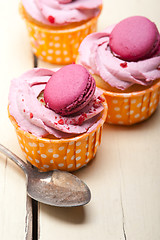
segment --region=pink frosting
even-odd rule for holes
[[[50,77],[54,74],[53,70],[44,69],[40,68],[35,68],[25,73],[18,78],[12,80],[11,83],[9,95],[9,112],[15,119],[20,128],[35,135],[39,137],[43,137],[51,134],[58,138],[64,138],[72,136],[74,134],[80,134],[92,131],[98,125],[99,121],[99,115],[104,109],[101,99],[102,91],[96,89],[94,96],[88,104],[82,110],[75,114],[70,116],[64,117],[56,113],[42,104],[37,98],[44,89]]]
[[[22,3],[27,13],[34,19],[44,24],[51,25],[65,25],[71,23],[78,22],[92,18],[98,15],[100,12],[99,6],[102,4],[102,0],[72,0],[22,0]]]
[[[109,38],[112,31],[115,25],[113,25],[100,32],[91,34],[84,39],[81,44],[79,50],[79,55],[78,62],[86,67],[92,74],[96,74],[98,75],[111,86],[122,90],[126,89],[134,84],[138,84],[146,86],[152,84],[154,80],[160,78],[160,46],[156,53],[153,57],[135,62],[128,62],[120,59],[111,52],[109,45]]]

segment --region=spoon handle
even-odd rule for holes
[[[13,153],[8,149],[2,145],[0,143],[0,152],[1,152],[6,156],[12,160],[23,170],[25,174],[28,174],[29,166],[21,159]]]

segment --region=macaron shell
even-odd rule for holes
[[[116,25],[111,33],[110,37],[110,41],[109,44],[112,51],[114,53],[123,60],[134,61],[152,56],[157,49],[158,48],[160,39],[158,30],[155,24],[145,17],[139,16],[133,16],[135,17],[130,17],[123,20]]]
[[[51,77],[46,86],[44,92],[44,98],[47,105],[50,108],[56,112],[61,114],[63,115],[67,115],[79,110],[85,105],[89,102],[94,93],[95,89],[95,81],[91,76],[87,70],[82,66],[77,64],[72,64],[64,67],[59,70]]]

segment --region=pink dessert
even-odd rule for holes
[[[160,35],[155,24],[148,19],[142,16],[133,16],[123,20],[117,24],[108,27],[101,32],[91,34],[84,39],[81,44],[79,50],[79,55],[76,62],[86,67],[93,76],[96,81],[96,85],[103,90],[108,106],[108,113],[106,121],[113,124],[130,125],[140,122],[150,117],[155,111],[158,105],[159,101],[160,75]]]
[[[22,0],[22,3],[26,11],[30,16],[31,17],[40,23],[47,25],[56,26],[64,25],[72,23],[84,21],[92,18],[98,16],[101,10],[100,8],[102,4],[102,0],[78,0],[74,1],[68,0],[51,0],[53,1],[47,0]]]
[[[137,61],[141,59],[149,58],[153,56],[159,48],[160,42],[160,36],[157,28],[155,24],[145,17],[139,16],[133,16],[135,17],[130,17],[123,20],[116,25],[110,35],[109,44],[110,47],[112,52],[118,57],[124,60],[131,61]]]
[[[25,131],[33,134],[38,137],[44,137],[51,135],[57,138],[66,138],[88,132],[93,131],[99,123],[100,119],[100,115],[104,109],[103,103],[104,99],[101,97],[102,91],[96,88],[94,80],[84,68],[84,67],[73,64],[62,68],[62,69],[56,72],[54,70],[42,69],[33,69],[25,73],[18,78],[12,80],[11,83],[9,95],[9,109],[10,115],[14,117],[19,127]],[[45,99],[43,98],[43,92],[45,92]],[[44,101],[47,100],[47,106]],[[76,77],[75,82],[73,77]],[[55,104],[55,102],[58,106],[58,109]],[[58,98],[58,101],[55,99]],[[89,84],[88,86],[87,80]]]
[[[94,79],[85,68],[80,65],[71,64],[64,67],[58,71],[51,77],[46,85],[44,92],[44,99],[48,107],[50,108],[57,113],[63,115],[61,116],[66,116],[74,113],[79,111],[85,107],[91,100],[94,94],[95,90],[95,81]]]
[[[106,117],[108,108],[101,90],[95,87],[94,79],[90,75],[85,68],[79,65],[74,64],[64,67],[59,70],[55,69],[51,70],[42,68],[36,68],[29,71],[17,78],[11,81],[9,94],[8,115],[15,129],[21,149],[25,157],[30,163],[38,168],[42,171],[49,171],[55,169],[67,171],[75,171],[89,163],[90,160],[93,159],[101,142],[102,130]],[[58,108],[56,106],[54,101],[56,101]]]
[[[19,11],[22,17],[25,21],[28,32],[33,53],[42,60],[53,64],[64,65],[74,63],[78,52],[78,48],[83,39],[89,34],[97,30],[97,26],[98,18],[102,10],[102,0],[20,0]]]
[[[77,62],[81,64],[87,68],[91,73],[99,76],[106,83],[113,88],[123,91],[128,89],[134,85],[147,87],[152,85],[154,81],[160,78],[160,70],[159,72],[160,64],[160,36],[156,27],[154,23],[147,19],[143,17],[135,16],[123,21],[118,24],[107,27],[104,31],[91,34],[84,39],[81,44],[79,50],[79,56]],[[141,34],[137,29],[140,24]],[[146,27],[150,34],[148,34],[145,30]],[[134,25],[132,21],[133,18],[136,23]],[[121,29],[122,33],[117,34]],[[131,22],[131,27],[127,27]],[[132,31],[128,31],[128,29],[132,29]],[[142,36],[146,36],[143,39]],[[123,44],[125,41],[125,45]]]

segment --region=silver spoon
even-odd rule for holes
[[[30,197],[38,201],[49,205],[61,207],[68,207],[81,206],[86,204],[90,201],[91,195],[90,191],[87,185],[77,177],[74,175],[65,171],[55,170],[48,172],[39,172],[37,168],[33,168],[27,164],[23,161],[17,156],[5,147],[0,144],[0,152],[1,152],[16,163],[20,167],[21,167],[24,172],[26,176],[27,182],[27,192]]]

